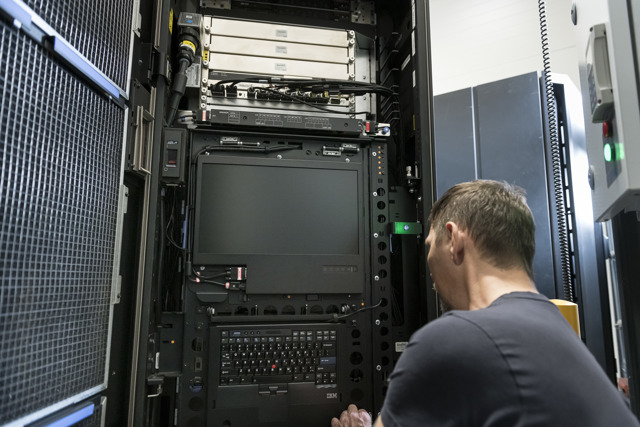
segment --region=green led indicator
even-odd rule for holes
[[[604,158],[606,162],[610,162],[612,159],[612,151],[611,144],[608,143],[604,145]]]
[[[393,230],[394,230],[393,234],[418,234],[422,233],[422,224],[415,222],[394,222],[393,225]]]

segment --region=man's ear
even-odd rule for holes
[[[455,265],[460,265],[464,259],[464,253],[466,238],[466,233],[459,228],[455,222],[449,221],[446,225],[447,232],[450,238],[449,242],[449,249],[451,258]]]

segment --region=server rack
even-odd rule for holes
[[[338,1],[278,2],[161,2],[155,11],[160,44],[151,50],[167,54],[169,67],[161,59],[149,68],[161,71],[163,96],[155,86],[156,104],[153,152],[151,156],[146,251],[137,300],[137,367],[132,371],[129,422],[136,425],[301,425],[303,414],[314,414],[307,422],[325,426],[347,403],[355,402],[377,413],[381,407],[389,375],[411,333],[436,315],[436,299],[427,278],[422,230],[432,198],[431,113],[427,15],[427,2],[409,1],[391,6],[385,2]],[[273,245],[263,248],[271,257],[220,248],[223,230],[208,223],[216,204],[201,206],[208,190],[220,206],[238,192],[249,198],[233,206],[240,210],[252,207],[272,220],[290,210],[270,212],[273,199],[261,198],[240,186],[225,194],[230,185],[213,186],[226,175],[207,175],[205,167],[243,178],[255,172],[235,173],[234,168],[274,169],[262,178],[268,182],[294,170],[306,171],[288,178],[287,197],[305,198],[290,187],[297,180],[306,181],[311,200],[328,199],[313,174],[330,181],[336,190],[352,171],[357,178],[358,250],[338,253],[357,253],[350,263],[341,262],[347,255],[319,260],[327,277],[352,274],[353,280],[304,280],[287,270],[289,263],[303,269],[306,262],[294,260],[308,256],[311,265],[319,256],[301,242],[292,253]],[[337,333],[336,360],[335,383],[314,383],[316,400],[304,401],[297,385],[255,386],[256,396],[248,397],[222,377],[228,333],[242,336],[276,330],[302,330],[310,334]],[[195,53],[184,71],[184,95],[173,86],[180,71],[180,48],[191,44]],[[299,78],[326,80],[325,91],[314,91]],[[345,175],[335,181],[321,170],[344,170]],[[309,235],[318,238],[317,220],[308,222]],[[215,243],[202,240],[212,226]],[[230,244],[238,244],[240,233],[231,233]],[[263,225],[247,234],[254,236],[270,226]],[[232,221],[233,215],[220,215],[218,221]],[[157,117],[170,118],[162,127]],[[334,227],[351,228],[337,220]],[[341,232],[334,232],[332,240],[340,240]],[[264,185],[259,192],[276,191]],[[348,189],[341,200],[351,200]],[[263,243],[248,239],[252,247]]]

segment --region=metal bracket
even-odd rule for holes
[[[117,273],[117,268],[119,268],[119,262],[121,250],[121,232],[119,232],[119,237],[116,242],[115,252],[116,256],[113,279],[111,290],[111,305],[120,303],[121,297],[122,276]],[[128,187],[121,184],[119,194],[119,200],[118,204],[119,208],[118,219],[118,230],[122,230],[122,224],[124,220],[124,216],[127,212],[128,200]]]
[[[376,25],[375,7],[373,1],[359,0],[351,0],[351,22],[361,24]]]
[[[153,132],[153,126],[151,125],[154,121],[154,116],[142,106],[140,104],[136,109],[135,121],[134,125],[136,129],[134,141],[134,154],[132,164],[132,170],[146,174],[151,174],[151,163]]]
[[[114,282],[112,288],[111,303],[112,305],[119,304],[120,302],[121,296],[121,292],[122,276],[116,276],[118,277],[114,278]]]

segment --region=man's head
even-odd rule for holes
[[[441,244],[447,230],[446,223],[452,221],[472,238],[480,254],[493,266],[504,269],[522,268],[533,281],[532,263],[535,250],[535,226],[532,214],[526,202],[523,189],[504,182],[488,180],[478,180],[454,185],[434,205],[430,214],[429,221],[435,234],[435,242]]]

